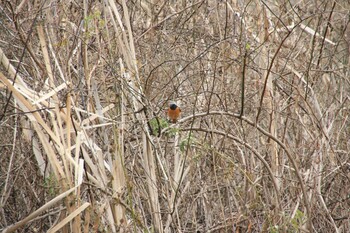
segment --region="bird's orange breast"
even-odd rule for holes
[[[177,123],[176,122],[179,117],[181,113],[181,110],[178,106],[177,108],[173,110],[169,108],[168,111],[168,115],[170,119],[173,123]]]

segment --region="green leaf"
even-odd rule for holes
[[[298,210],[297,211],[294,217],[291,221],[291,223],[293,227],[295,230],[299,229],[299,228],[303,223],[304,225],[305,219],[305,215],[302,211]]]
[[[163,118],[154,118],[150,120],[149,123],[151,130],[151,134],[154,135],[158,135],[162,129],[163,129],[169,126],[168,121]]]

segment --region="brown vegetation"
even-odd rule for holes
[[[95,1],[16,0],[0,2],[0,229],[4,232],[279,232],[350,232],[350,177],[349,136],[350,48],[349,5],[347,1],[316,1],[156,0],[113,0]],[[167,106],[172,99],[181,107],[182,116],[175,125],[166,120]]]

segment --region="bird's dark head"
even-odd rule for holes
[[[170,109],[173,110],[174,110],[178,107],[177,106],[175,103],[171,103],[170,105]]]

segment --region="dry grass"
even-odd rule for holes
[[[0,164],[0,229],[4,232],[262,232],[348,232],[350,228],[349,214],[350,166],[348,147],[349,69],[349,28],[348,5],[343,1],[304,1],[296,3],[266,1],[112,1],[23,1],[0,2]],[[182,118],[174,125],[166,120],[165,111],[170,100],[175,100],[182,108]]]

